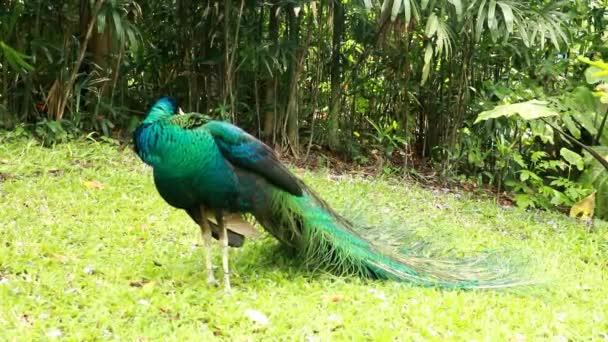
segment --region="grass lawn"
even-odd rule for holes
[[[527,254],[536,266],[534,277],[546,281],[543,285],[502,291],[448,291],[306,271],[278,249],[270,237],[247,242],[244,248],[231,250],[234,292],[226,297],[221,288],[209,288],[205,282],[204,262],[199,230],[185,213],[168,207],[155,191],[150,172],[129,149],[122,151],[110,143],[79,142],[61,145],[52,149],[42,148],[30,140],[0,144],[0,340],[124,340],[128,341],[169,340],[291,341],[364,340],[384,341],[401,340],[608,340],[608,224],[597,221],[591,233],[582,223],[557,213],[533,212],[497,206],[492,201],[459,194],[428,191],[412,184],[347,178],[333,180],[324,173],[299,172],[306,182],[339,210],[363,201],[371,222],[389,217],[412,229],[424,240],[433,241],[453,255],[472,255],[483,250],[504,249]],[[252,311],[264,316],[256,322],[252,317]],[[215,263],[219,266],[219,250],[215,248]]]

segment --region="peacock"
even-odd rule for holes
[[[241,215],[250,214],[270,234],[307,264],[316,268],[322,267],[337,274],[349,274],[369,278],[410,282],[418,285],[460,289],[506,287],[522,284],[505,269],[482,266],[476,261],[464,262],[429,258],[400,252],[374,243],[360,234],[352,222],[335,212],[330,206],[280,162],[272,149],[237,126],[196,113],[183,114],[172,97],[162,97],[153,104],[142,122],[133,133],[134,149],[141,160],[152,167],[155,186],[162,198],[171,206],[184,210],[199,225],[203,239],[207,280],[208,284],[219,285],[214,275],[211,256],[211,238],[220,240],[225,290],[230,290],[228,247],[242,247],[245,238],[257,230]]]

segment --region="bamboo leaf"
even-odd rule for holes
[[[390,5],[392,8],[392,4],[391,0],[385,0],[382,4],[381,9],[381,13],[386,13],[387,10]]]
[[[492,31],[496,29],[497,27],[497,23],[495,14],[496,6],[496,0],[490,0],[489,2],[487,16],[487,20],[488,28]]]
[[[476,24],[475,37],[477,41],[481,38],[481,35],[483,31],[483,27],[487,13],[484,9],[485,9],[486,0],[482,0],[479,8],[478,11],[477,19]]]
[[[498,5],[501,9],[502,14],[505,24],[508,33],[511,34],[513,33],[514,25],[514,16],[512,8],[507,3],[500,1],[496,3],[498,4]]]
[[[556,49],[559,50],[560,48],[558,39],[554,29],[551,25],[551,22],[547,23],[548,22],[545,22],[546,30],[549,34],[550,39]]]
[[[462,20],[463,14],[463,5],[461,0],[448,0],[455,8],[456,13],[459,21]]]
[[[530,36],[530,41],[531,43],[535,42],[537,33],[538,33],[538,26],[536,25],[535,24],[532,28],[532,30]],[[544,43],[542,43],[540,44],[544,46]]]
[[[422,82],[420,82],[424,85],[430,73],[430,69],[431,61],[433,54],[433,49],[431,44],[427,42],[427,46],[426,46],[424,59],[425,63],[423,67],[422,76]]]
[[[6,44],[2,41],[0,41],[0,55],[4,55],[6,60],[11,67],[16,70],[22,69],[27,71],[31,71],[35,68],[25,60],[31,58],[26,55],[19,52]]]
[[[514,17],[514,19],[517,25],[519,34],[522,39],[523,42],[526,47],[530,47],[530,38],[528,34],[528,32],[525,25],[521,22],[518,17]]]
[[[136,50],[138,48],[139,44],[139,42],[137,38],[135,30],[131,28],[130,28],[126,30],[126,31],[128,39],[129,45],[133,50]]]
[[[97,31],[98,33],[102,33],[105,31],[106,27],[106,12],[104,11],[100,11],[97,17]]]
[[[435,13],[432,13],[427,20],[427,22],[425,30],[425,34],[427,37],[431,37],[437,33],[438,25],[438,21],[437,17]]]
[[[555,30],[558,34],[562,41],[563,42],[567,44],[568,44],[568,38],[566,34],[562,29],[562,26],[561,21],[555,21],[553,20],[549,22],[552,24]]]
[[[410,0],[404,0],[403,2],[404,10],[404,14],[406,23],[409,23],[411,19],[411,5]]]
[[[404,0],[393,0],[393,4],[391,14],[391,20],[394,21],[399,13],[402,6],[402,1]],[[408,1],[410,0],[406,0],[404,1]]]
[[[451,54],[452,36],[449,24],[445,21],[441,19],[437,18],[437,28],[436,32],[437,38],[437,46],[436,55],[442,55],[448,56]]]
[[[123,43],[125,40],[125,34],[124,29],[122,23],[122,19],[120,16],[119,12],[115,11],[113,11],[112,16],[114,25],[115,33],[116,33],[118,42]]]

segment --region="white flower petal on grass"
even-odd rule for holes
[[[49,338],[57,338],[62,336],[62,331],[59,329],[54,329],[46,333],[46,336]]]

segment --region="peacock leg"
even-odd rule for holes
[[[203,239],[206,265],[207,277],[207,283],[217,287],[219,284],[215,278],[213,273],[212,256],[212,238],[211,229],[208,221],[205,215],[205,209],[201,205],[200,210],[200,227]]]
[[[216,215],[215,213],[217,223],[220,229],[220,234],[219,238],[222,248],[222,262],[224,278],[224,287],[226,292],[229,292],[231,289],[230,279],[229,264],[229,253],[228,234],[227,229],[224,223],[223,216],[221,211],[216,211]]]

